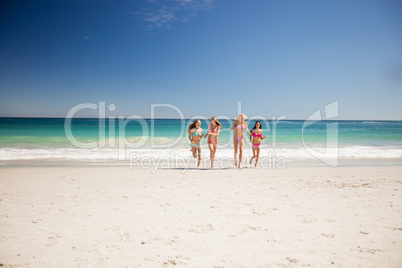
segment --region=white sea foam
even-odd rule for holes
[[[79,161],[102,161],[106,160],[113,161],[118,161],[120,152],[120,159],[128,159],[133,156],[143,158],[156,158],[160,157],[168,159],[174,159],[191,157],[190,146],[180,146],[176,148],[162,149],[157,149],[145,148],[120,150],[117,148],[96,148],[92,149],[70,148],[29,148],[7,147],[0,148],[0,161],[36,160]],[[365,146],[349,146],[339,148],[339,151],[335,148],[325,152],[325,147],[318,147],[313,149],[321,152],[320,157],[323,159],[333,158],[346,159],[402,159],[402,148]],[[274,154],[278,157],[282,157],[291,160],[309,160],[315,158],[303,147],[295,147],[291,148],[261,148],[261,155]],[[217,158],[221,157],[225,157],[229,158],[233,157],[233,148],[218,148],[216,155]],[[202,149],[202,157],[209,157],[209,150],[205,145]],[[244,154],[252,154],[250,147],[245,145]]]

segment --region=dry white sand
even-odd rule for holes
[[[159,267],[167,266],[220,267],[402,267],[402,166],[388,167],[296,167],[279,170],[258,169],[192,170],[182,173],[179,169],[159,170],[154,174],[149,170],[120,167],[25,167],[0,169],[0,263],[7,267]]]

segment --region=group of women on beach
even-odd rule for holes
[[[250,165],[255,158],[255,166],[257,166],[260,152],[260,144],[261,140],[267,138],[262,136],[263,132],[260,121],[257,121],[251,131],[248,130],[247,123],[244,121],[247,117],[243,114],[239,114],[236,119],[230,131],[235,131],[233,140],[234,146],[234,162],[235,166],[241,169],[241,165],[244,143],[244,130],[246,130],[250,137],[250,141],[252,142],[253,157],[250,159]],[[208,146],[210,150],[210,154],[211,168],[213,168],[214,160],[218,142],[218,138],[222,125],[216,117],[212,117],[211,122],[208,127],[208,134],[203,134],[200,120],[196,120],[189,125],[188,129],[189,137],[191,144],[191,149],[194,158],[198,158],[198,167],[200,166],[201,158],[201,138],[208,138]]]

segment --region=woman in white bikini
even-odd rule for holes
[[[205,135],[205,138],[209,137],[208,138],[208,144],[210,151],[211,168],[213,168],[213,165],[216,152],[217,148],[218,141],[218,137],[220,133],[220,130],[222,126],[220,122],[218,121],[216,117],[212,117],[211,119],[211,123],[209,126],[208,134]]]
[[[267,136],[262,137],[263,131],[261,128],[261,124],[260,121],[256,121],[255,126],[252,128],[250,138],[250,142],[252,142],[252,146],[253,156],[250,161],[250,163],[251,165],[254,158],[256,159],[255,163],[255,167],[256,167],[259,159],[260,149],[260,144],[263,139],[267,138]]]
[[[250,136],[251,134],[248,129],[247,124],[244,120],[247,118],[244,114],[239,114],[236,119],[231,129],[231,131],[235,131],[234,136],[233,143],[234,141],[234,156],[235,166],[239,168],[240,171],[241,169],[242,153],[243,152],[244,142],[244,128]],[[239,159],[237,162],[237,153],[239,150]]]
[[[197,158],[197,152],[198,154],[198,163],[197,168],[199,168],[201,160],[201,139],[204,135],[202,134],[201,121],[199,120],[195,120],[188,128],[189,137],[191,144],[191,149],[194,158]]]

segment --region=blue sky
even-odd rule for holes
[[[117,109],[107,115],[138,115],[149,117],[152,103],[168,103],[179,107],[187,118],[197,115],[225,115],[233,117],[237,114],[237,102],[242,101],[242,112],[249,116],[261,115],[269,118],[283,116],[289,119],[304,119],[317,110],[334,101],[339,101],[339,119],[377,119],[402,120],[402,2],[397,0],[300,1],[238,0],[70,1],[2,1],[0,9],[0,116],[65,116],[70,109],[80,103],[114,103]],[[155,112],[157,117],[176,117],[177,113],[171,109],[160,109]],[[82,110],[77,116],[97,116],[94,110]]]

